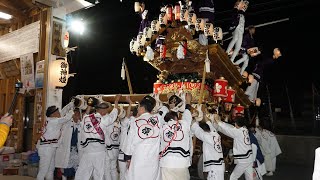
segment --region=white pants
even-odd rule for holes
[[[126,179],[125,176],[127,169],[127,163],[123,161],[118,161],[118,163],[120,174],[120,180],[125,180]]]
[[[242,56],[242,58],[236,61],[235,64],[236,65],[238,65],[242,63],[244,64],[241,66],[240,74],[242,75],[246,68],[247,68],[249,60],[249,57],[247,53],[243,53]]]
[[[83,153],[81,159],[80,158],[80,163],[75,176],[75,180],[89,180],[91,176],[92,176],[94,180],[103,180],[104,175],[105,163],[105,151],[103,151],[101,152]]]
[[[250,86],[247,87],[245,93],[248,97],[251,102],[254,103],[255,103],[256,97],[257,99],[257,95],[259,88],[259,82],[255,79],[254,79]]]
[[[242,28],[239,26],[233,31],[233,35],[232,39],[229,44],[226,52],[229,53],[235,45],[234,51],[233,49],[233,53],[230,59],[233,63],[236,56],[237,56],[240,50],[242,44],[243,36],[243,32],[244,32]]]
[[[276,157],[274,158],[271,157],[270,154],[266,154],[264,158],[265,158],[265,162],[266,170],[269,171],[275,172],[276,166]]]
[[[117,159],[109,158],[109,157],[106,152],[105,172],[104,177],[105,180],[118,180],[117,163]]]
[[[212,170],[208,172],[207,180],[224,180],[224,172],[225,174],[224,170],[220,171],[216,170]]]
[[[39,149],[38,147],[38,151],[40,158],[39,167],[39,171],[37,175],[37,180],[45,180],[43,179],[49,180],[53,180],[54,178],[55,160],[56,147],[42,146],[40,145]]]
[[[169,168],[161,167],[161,170],[162,180],[190,180],[190,176],[188,168]]]
[[[245,174],[245,179],[248,180],[253,180],[253,163],[238,163],[235,167],[230,177],[230,180],[238,180],[241,176],[244,172]]]

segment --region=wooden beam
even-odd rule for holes
[[[15,18],[17,18],[21,20],[27,18],[25,14],[22,13],[22,11],[20,11],[8,8],[8,7],[1,5],[0,6],[0,11],[4,13],[10,14],[11,15]]]
[[[19,10],[15,8],[17,7],[11,2],[13,1],[3,0],[0,2],[0,5],[2,5],[8,8],[8,9]]]
[[[14,21],[11,20],[0,19],[0,24],[10,24]]]

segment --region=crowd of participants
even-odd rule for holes
[[[46,113],[46,120],[41,137],[36,145],[40,157],[39,170],[36,180],[53,180],[57,169],[61,172],[63,180],[72,177],[76,180],[119,180],[190,180],[189,167],[193,164],[192,159],[194,147],[192,139],[196,138],[202,141],[203,162],[202,167],[206,180],[223,180],[228,178],[234,180],[244,176],[246,180],[262,179],[264,175],[273,175],[276,167],[276,156],[281,153],[278,143],[274,134],[260,126],[248,125],[246,117],[238,116],[231,122],[221,121],[220,115],[204,112],[203,118],[199,118],[199,113],[193,106],[191,93],[181,93],[170,96],[168,102],[161,102],[158,95],[153,94],[146,96],[137,104],[133,103],[128,95],[126,99],[127,108],[119,104],[120,95],[116,96],[113,104],[103,101],[90,105],[84,110],[75,107],[74,99],[61,110],[55,106],[48,107]],[[221,142],[221,134],[233,139],[232,149],[228,150],[227,157],[224,154],[224,147]],[[226,170],[232,170],[231,174],[227,175]],[[234,166],[226,166],[225,162]],[[224,161],[228,158],[232,161]]]

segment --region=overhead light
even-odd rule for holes
[[[84,25],[83,21],[79,20],[75,20],[71,22],[71,26],[72,30],[79,33],[79,34],[83,34],[84,30]]]
[[[6,13],[0,12],[0,18],[7,19],[7,20],[12,18],[12,15]]]

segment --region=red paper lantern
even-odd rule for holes
[[[174,9],[175,13],[175,19],[176,21],[180,21],[180,12],[181,8],[180,10],[180,5],[181,4],[177,3],[175,5],[175,11]]]
[[[236,91],[230,87],[227,89],[227,96],[224,100],[224,102],[230,103],[234,103],[235,101],[235,97]]]
[[[244,114],[244,106],[242,106],[239,104],[235,107],[234,107],[233,111],[233,115],[234,117],[239,116],[243,116]]]
[[[182,43],[184,48],[183,49],[184,56],[186,56],[187,52],[187,46],[188,48],[187,42],[185,39]]]
[[[156,94],[160,93],[158,92],[162,90],[161,89],[162,83],[157,81],[157,82],[153,84],[153,92]]]
[[[164,43],[160,45],[160,57],[163,61],[166,57],[166,53],[167,49],[166,50],[166,46]]]
[[[173,18],[173,13],[172,6],[171,5],[167,5],[166,10],[166,14],[168,19],[166,19],[170,22],[172,22]]]
[[[223,99],[227,97],[227,91],[228,81],[222,77],[219,77],[221,78],[215,80],[214,84],[214,88],[213,95],[215,97],[221,97]]]

